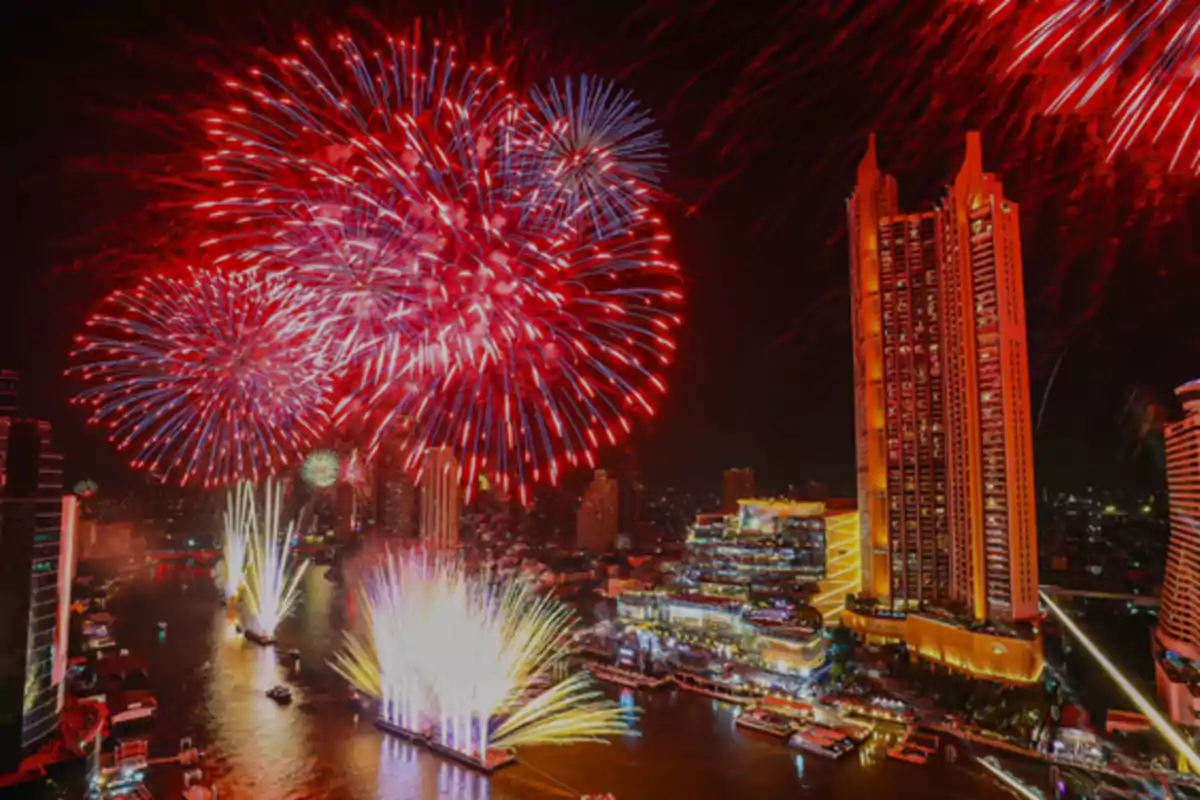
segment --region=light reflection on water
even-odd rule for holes
[[[380,733],[368,718],[357,719],[346,703],[346,686],[324,663],[339,643],[348,605],[345,590],[325,579],[322,566],[306,575],[301,607],[280,629],[278,649],[256,646],[238,634],[210,583],[190,576],[188,592],[169,577],[133,584],[112,605],[121,645],[147,657],[161,712],[155,726],[154,752],[173,752],[181,736],[191,735],[205,751],[204,772],[217,781],[222,797],[268,800],[399,798],[403,800],[549,800],[612,792],[621,800],[724,800],[728,798],[879,798],[920,796],[924,800],[1004,798],[1000,790],[960,769],[937,765],[921,768],[888,760],[878,744],[839,762],[799,757],[784,742],[735,730],[731,706],[675,690],[652,693],[610,692],[624,708],[639,707],[639,736],[622,737],[610,745],[532,748],[521,754],[522,763],[489,778]],[[292,687],[294,701],[281,707],[264,694],[280,681]],[[290,672],[292,647],[300,650],[303,667],[297,675]],[[157,641],[157,621],[169,622],[169,637]]]

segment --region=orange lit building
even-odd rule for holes
[[[451,448],[445,446],[426,449],[420,476],[420,534],[422,542],[426,547],[437,549],[455,549],[459,546],[460,534],[461,506],[460,468]]]
[[[896,181],[878,168],[874,136],[858,169],[858,185],[848,202],[855,371],[857,460],[864,596],[879,610],[877,639],[900,630],[919,654],[972,670],[1026,676],[1041,669],[1040,639],[1024,629],[1019,640],[1037,642],[1038,659],[996,668],[996,645],[969,646],[940,631],[946,624],[902,621],[908,613],[950,609],[967,621],[1009,625],[1037,620],[1037,562],[1031,426],[1018,212],[995,176],[983,171],[979,134],[968,134],[965,161],[946,197],[933,211],[905,215],[898,209]],[[865,618],[850,626],[864,630]]]
[[[1004,197],[999,179],[983,170],[979,134],[968,134],[965,162],[939,212],[944,235],[942,258],[943,351],[945,355],[946,433],[955,597],[968,601],[975,619],[1028,620],[1038,617],[1036,510],[1022,265],[1018,207]]]
[[[1171,528],[1158,622],[1155,633],[1156,647],[1156,680],[1159,696],[1173,721],[1195,725],[1200,707],[1200,687],[1200,381],[1193,381],[1179,387],[1175,392],[1183,405],[1185,415],[1183,419],[1166,425],[1164,431]]]

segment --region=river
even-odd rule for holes
[[[838,762],[793,752],[782,741],[738,732],[729,706],[682,690],[640,695],[612,690],[615,700],[640,707],[639,734],[609,744],[530,748],[519,753],[520,763],[488,778],[401,743],[376,729],[368,718],[357,718],[345,702],[346,686],[325,664],[338,643],[343,624],[355,611],[344,590],[324,578],[324,567],[308,572],[299,611],[278,631],[280,654],[294,647],[301,652],[299,673],[291,673],[289,658],[243,640],[228,620],[206,571],[158,571],[126,584],[108,606],[117,617],[117,641],[149,661],[151,686],[161,705],[152,733],[152,752],[173,753],[181,736],[192,736],[205,753],[203,769],[219,786],[222,798],[286,799],[321,798],[424,800],[545,800],[611,791],[619,800],[753,800],[759,798],[918,798],[922,800],[1012,798],[976,768],[933,761],[921,767],[886,759],[887,737],[877,736],[857,753]],[[263,692],[286,677],[296,697],[291,706],[277,706]]]

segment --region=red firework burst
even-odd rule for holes
[[[199,482],[207,486],[243,479],[256,480],[298,460],[325,429],[330,398],[329,363],[325,349],[312,346],[318,324],[294,286],[253,271],[232,274],[191,272],[184,278],[150,277],[131,292],[117,291],[105,303],[112,310],[92,317],[74,355],[85,362],[70,370],[90,384],[75,400],[93,406],[92,422],[108,424],[118,448],[134,450],[133,466],[185,483]]]

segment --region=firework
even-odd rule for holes
[[[498,585],[483,577],[467,576],[457,560],[421,552],[389,553],[373,571],[363,592],[368,631],[364,637],[349,633],[332,666],[361,691],[380,700],[381,720],[489,765],[496,751],[527,745],[603,741],[608,736],[629,733],[629,715],[593,689],[586,672],[556,680],[571,653],[570,634],[575,619],[572,611],[553,599],[538,596],[527,582]]]
[[[649,114],[626,92],[606,81],[585,77],[550,83],[545,91],[532,91],[533,111],[529,117],[530,124],[516,146],[518,166],[515,181],[522,189],[530,224],[541,224],[555,230],[591,225],[599,231],[622,230],[645,208],[649,191],[657,187],[665,152],[660,132],[654,128]]]
[[[1050,91],[1047,112],[1075,114],[1099,113],[1109,119],[1107,159],[1111,161],[1118,153],[1143,145],[1160,154],[1168,169],[1200,174],[1200,7],[1186,0],[1057,0],[1050,2],[1017,2],[1013,0],[978,0],[993,21],[1009,17],[1015,37],[1007,70],[1011,73],[1034,72]]]
[[[118,448],[135,450],[133,465],[186,484],[197,480],[207,486],[242,479],[256,480],[297,459],[326,426],[331,387],[327,352],[313,344],[316,321],[294,286],[252,270],[229,274],[193,270],[182,278],[150,277],[132,292],[118,291],[107,300],[112,312],[94,315],[75,355],[85,363],[70,369],[91,384],[75,400],[93,406],[92,421],[108,424]]]
[[[310,487],[322,489],[332,486],[337,480],[341,470],[340,461],[336,453],[329,450],[319,450],[310,454],[303,463],[300,473],[302,480]]]
[[[408,467],[415,471],[424,448],[450,445],[462,466],[461,482],[471,487],[482,474],[528,502],[531,483],[557,481],[564,466],[594,465],[596,450],[626,437],[636,416],[651,414],[673,351],[681,290],[677,266],[662,252],[669,238],[648,202],[662,157],[659,135],[630,96],[601,81],[565,82],[535,96],[533,111],[515,95],[495,69],[459,64],[454,50],[436,44],[427,55],[405,41],[390,40],[378,53],[365,57],[351,37],[340,36],[334,42],[341,70],[305,40],[303,57],[280,59],[276,70],[252,72],[251,80],[226,82],[237,99],[229,111],[211,116],[208,131],[217,148],[206,160],[220,187],[200,205],[218,228],[234,218],[238,224],[211,239],[221,258],[260,265],[302,285],[329,312],[335,357],[350,361],[357,388],[343,398],[337,416],[365,405],[377,422],[367,453],[371,454],[400,418],[413,418]]]
[[[295,522],[290,523],[286,528],[281,528],[283,486],[268,479],[265,489],[265,501],[261,519],[253,528],[253,534],[249,541],[249,558],[246,579],[247,592],[245,606],[247,632],[263,642],[273,641],[277,625],[291,613],[299,597],[300,582],[308,566],[307,560],[296,564],[292,556],[292,541],[295,535]]]
[[[226,500],[226,509],[223,516],[222,556],[223,562],[223,585],[224,595],[227,602],[233,601],[241,587],[245,576],[248,543],[255,535],[255,507],[253,486],[248,483],[243,483],[227,491]]]
[[[427,290],[420,282],[417,261],[428,244],[414,225],[398,225],[384,212],[393,205],[385,200],[374,205],[343,193],[285,204],[280,211],[279,230],[270,241],[242,255],[281,271],[292,282],[304,290],[305,297],[322,320],[323,343],[334,363],[345,370],[373,360],[383,343],[391,339],[410,339],[420,334],[422,304]]]
[[[665,234],[646,235],[632,231],[585,252],[546,253],[544,259],[514,250],[511,258],[482,257],[449,267],[438,284],[446,292],[431,308],[441,337],[421,362],[441,365],[435,370],[405,365],[378,384],[378,395],[367,404],[386,403],[371,450],[391,428],[394,420],[411,419],[409,468],[415,468],[426,448],[450,446],[462,466],[460,480],[471,487],[482,474],[527,503],[532,483],[557,482],[564,467],[593,466],[599,447],[615,445],[631,431],[635,418],[654,414],[654,403],[666,387],[659,375],[675,355],[673,335],[681,320],[676,307],[681,298],[677,268],[660,250]],[[400,356],[383,358],[388,363],[403,364]]]

